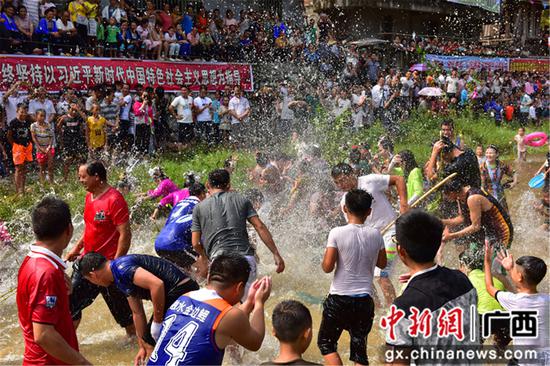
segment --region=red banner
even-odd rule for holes
[[[192,90],[198,90],[201,85],[206,85],[210,91],[223,90],[226,85],[234,86],[239,85],[247,91],[253,91],[253,78],[251,65],[247,64],[219,63],[186,63],[109,59],[103,58],[23,56],[0,56],[0,90],[5,91],[15,82],[24,81],[36,86],[43,85],[50,91],[56,91],[62,89],[70,80],[73,87],[82,91],[99,84],[112,84],[118,80],[127,83],[132,87],[137,84],[155,87],[161,86],[167,91],[177,91],[183,86],[187,86]]]
[[[510,71],[531,72],[535,72],[548,73],[550,70],[550,59],[531,59],[523,58],[525,59],[518,58],[516,59],[510,59]]]

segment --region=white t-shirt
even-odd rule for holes
[[[177,120],[178,123],[184,123],[189,124],[193,123],[192,108],[193,103],[193,99],[190,95],[186,98],[180,95],[173,100],[171,104],[172,107],[176,108],[176,112],[178,117]]]
[[[17,105],[21,103],[23,103],[27,100],[27,96],[25,95],[21,95],[17,96],[11,96],[7,98],[6,103],[4,103],[4,107],[6,115],[6,121],[8,124],[11,120],[15,119],[16,115]]]
[[[536,110],[535,106],[531,105],[529,108],[529,119],[536,120],[537,118]]]
[[[196,116],[197,121],[203,122],[212,121],[212,114],[210,108],[205,108],[201,113]],[[195,108],[200,109],[204,107],[204,106],[208,104],[212,105],[212,100],[208,97],[203,98],[199,96],[194,99],[194,104]]]
[[[373,196],[373,200],[371,208],[372,210],[371,214],[366,218],[365,224],[370,227],[381,230],[396,218],[397,214],[391,205],[386,195],[389,185],[390,176],[381,174],[370,174],[358,178],[358,188],[366,191]],[[341,202],[342,212],[344,207],[346,195],[343,195]]]
[[[75,28],[72,22],[73,21],[68,20],[67,23],[67,25],[64,24],[61,19],[58,19],[56,22],[57,28],[60,30],[67,31],[74,30]]]
[[[164,40],[170,42],[176,42],[177,40],[176,34],[174,34],[171,36],[167,31],[164,35]]]
[[[248,101],[245,97],[241,97],[239,98],[235,96],[231,98],[231,99],[228,106],[230,111],[234,111],[237,115],[241,115],[245,113],[246,110],[250,108],[250,105]],[[233,116],[232,117],[232,124],[238,124],[242,122]]]
[[[29,106],[28,110],[29,114],[35,114],[38,109],[44,109],[46,113],[46,121],[49,121],[50,116],[56,114],[56,112],[52,101],[48,99],[45,99],[43,103],[37,99],[34,99],[29,102]]]
[[[368,294],[372,296],[373,277],[379,251],[384,248],[384,244],[383,239],[379,231],[365,225],[349,224],[348,225],[334,228],[329,233],[327,244],[327,248],[336,248],[338,252],[336,268],[334,276],[329,292],[331,294],[348,296],[353,295]]]
[[[447,76],[446,81],[447,85],[447,89],[446,92],[449,93],[457,93],[458,87],[458,83],[459,79],[455,77],[456,78],[450,77],[452,76]]]
[[[133,102],[132,96],[128,94],[128,95],[122,97],[124,101],[124,103],[121,107],[120,112],[120,119],[123,120],[128,121],[129,119],[130,110],[131,110]]]
[[[534,294],[518,293],[514,293],[503,291],[499,291],[496,295],[496,299],[506,311],[519,310],[534,310],[538,311],[537,319],[538,333],[536,338],[515,337],[513,340],[514,346],[528,346],[536,349],[540,351],[550,352],[550,295],[541,293]],[[529,362],[520,362],[520,364],[529,364]]]

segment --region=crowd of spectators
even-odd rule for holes
[[[128,1],[120,0],[109,0],[109,4],[102,7],[100,0],[75,0],[68,2],[65,7],[58,7],[47,0],[3,0],[1,9],[0,24],[0,53],[46,54],[179,60],[258,61],[265,59],[287,59],[317,64],[330,69],[332,63],[351,48],[348,37],[343,38],[337,33],[338,27],[325,13],[317,18],[304,18],[302,24],[288,22],[267,11],[241,10],[237,16],[233,9],[211,9],[189,6],[182,12],[179,4],[172,6],[166,2],[159,10],[152,1],[146,2],[145,8],[138,8]],[[422,61],[425,54],[496,56],[526,56],[521,50],[513,46],[486,46],[474,41],[445,40],[439,37],[396,37],[386,44],[387,64],[403,65]]]

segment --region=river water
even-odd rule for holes
[[[322,358],[315,344],[317,333],[321,318],[321,303],[329,288],[332,275],[323,274],[320,265],[326,239],[315,224],[300,212],[295,212],[282,222],[271,223],[270,227],[280,251],[286,262],[286,271],[276,276],[271,255],[261,243],[258,249],[260,260],[259,271],[261,275],[273,274],[273,293],[266,306],[267,324],[266,337],[260,351],[256,353],[244,352],[243,363],[254,364],[268,360],[276,354],[277,343],[271,332],[270,315],[274,306],[283,299],[296,299],[305,303],[313,314],[314,340],[304,356],[308,360],[321,362]],[[118,327],[102,299],[97,299],[94,304],[85,310],[78,332],[81,351],[93,364],[127,365],[132,363],[137,349],[134,343],[126,340],[124,330]],[[515,231],[515,238],[511,250],[515,257],[527,254],[538,256],[550,263],[548,234],[537,229],[542,223],[542,219],[532,208],[533,204],[540,199],[540,191],[529,190],[527,183],[532,174],[540,165],[543,158],[530,156],[530,160],[520,171],[520,184],[513,190],[506,192]],[[24,347],[22,336],[18,325],[15,295],[11,294],[5,299],[0,298],[0,364],[21,364]],[[18,264],[26,253],[24,249],[16,253],[10,248],[2,249],[0,294],[4,294],[15,285]],[[152,225],[134,228],[131,253],[153,253],[154,236],[158,230]],[[368,353],[372,364],[382,364],[384,336],[378,325],[379,316],[387,310],[378,308],[375,323],[368,340]],[[444,260],[445,265],[456,268],[457,249],[452,245],[446,245]],[[344,360],[348,363],[349,337],[344,333],[338,345]],[[407,271],[400,262],[391,278],[398,293],[402,287],[396,280],[398,275]],[[82,217],[78,215],[75,219],[75,237],[79,237],[82,227]],[[548,275],[539,290],[545,292],[549,291]],[[29,213],[20,213],[23,219]],[[21,231],[27,229],[22,222]],[[225,364],[230,363],[226,356]]]

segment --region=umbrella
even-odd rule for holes
[[[443,95],[443,91],[439,88],[435,87],[426,87],[421,90],[420,89],[419,95],[422,96],[434,97],[438,97]]]
[[[423,72],[427,71],[427,66],[424,64],[420,63],[418,64],[414,64],[414,65],[410,67],[409,71],[416,71]]]

